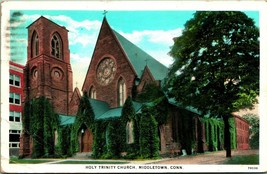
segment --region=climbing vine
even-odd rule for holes
[[[154,117],[152,116],[146,108],[145,107],[142,111],[142,113],[140,121],[140,154],[142,158],[158,158],[159,156],[159,143],[158,128],[158,124]]]
[[[133,124],[133,136],[133,143],[129,143],[129,144],[126,142],[127,130],[126,133],[122,135],[125,137],[123,139],[125,146],[126,155],[125,158],[131,158],[129,159],[136,158],[138,155],[139,157],[139,136],[138,121],[139,121],[135,111],[131,97],[128,97],[122,109],[122,113],[121,116],[123,123],[124,126],[125,124],[125,130],[126,128],[126,124],[130,122]],[[129,131],[128,134],[130,133]]]
[[[78,140],[79,130],[82,126],[83,125],[90,129],[94,131],[94,122],[95,116],[89,100],[87,93],[85,92],[81,98],[78,110],[75,121],[72,127],[71,134],[71,139],[70,137],[71,143],[71,147],[72,153],[75,153],[79,151],[79,144]]]
[[[57,155],[60,157],[69,157],[73,155],[71,147],[71,136],[72,125],[65,125],[67,126],[63,126],[59,127],[58,132],[58,142],[56,146],[57,151]]]
[[[92,157],[97,158],[101,158],[105,152],[106,139],[105,138],[105,131],[104,131],[107,124],[106,123],[106,122],[102,120],[97,120],[99,121],[95,121],[95,128],[93,134],[94,134],[93,147],[93,152]]]
[[[24,128],[24,132],[28,135],[32,136],[33,140],[32,154],[32,158],[47,157],[54,157],[55,155],[54,132],[59,126],[59,120],[58,115],[54,113],[52,106],[50,102],[47,98],[43,97],[39,97],[39,98],[34,99],[25,103],[24,110],[24,117],[23,122]]]
[[[202,118],[201,121],[205,124],[205,128],[206,146],[207,146],[209,151],[215,151],[224,149],[224,124],[222,120],[217,118]],[[234,118],[232,117],[230,118],[229,119],[230,128],[231,142],[231,148],[234,149],[236,148],[236,132]]]

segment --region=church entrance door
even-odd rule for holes
[[[80,152],[92,152],[93,138],[93,134],[91,130],[87,128],[88,129],[83,130],[81,134]]]

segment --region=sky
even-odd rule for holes
[[[11,29],[10,41],[11,45],[11,60],[21,64],[25,65],[27,57],[27,26],[28,26],[42,15],[43,16],[62,26],[66,27],[68,31],[71,64],[73,72],[73,85],[81,90],[90,62],[102,22],[104,15],[104,10],[38,10],[17,10],[15,11],[10,11]],[[167,67],[171,65],[173,60],[168,54],[173,43],[173,38],[181,35],[185,23],[192,18],[195,11],[162,10],[154,11],[123,11],[109,10],[105,15],[110,26],[115,30],[149,54]],[[246,11],[245,13],[250,17],[254,19],[255,24],[259,26],[259,11]]]

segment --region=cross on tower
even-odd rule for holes
[[[109,12],[105,10],[104,10],[103,14],[105,18],[107,16],[105,15]]]

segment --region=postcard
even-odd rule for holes
[[[267,3],[262,1],[102,1],[3,1],[1,5],[2,10],[1,23],[1,173],[144,173],[231,172],[266,172],[266,140],[265,136],[266,90],[266,44],[267,36],[266,11]]]

